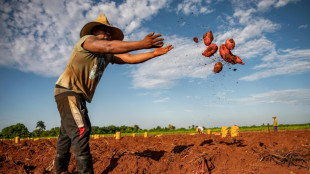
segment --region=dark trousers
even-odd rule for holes
[[[56,150],[55,169],[55,173],[60,173],[63,171],[67,171],[71,155],[70,152],[70,147],[72,148],[76,161],[77,168],[80,173],[93,173],[92,163],[92,159],[89,146],[89,140],[91,128],[91,124],[89,118],[85,100],[82,95],[78,94],[74,92],[66,92],[55,96],[55,98],[61,119],[61,124]]]

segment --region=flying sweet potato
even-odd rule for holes
[[[210,30],[205,34],[203,35],[204,43],[206,46],[209,46],[212,42],[214,38],[213,37],[212,31]]]
[[[234,49],[235,45],[235,43],[233,39],[231,38],[230,38],[226,40],[225,45],[228,50],[230,50]]]
[[[214,71],[213,69],[214,73],[218,73],[222,71],[222,68],[223,66],[221,62],[217,62],[214,67]]]
[[[210,57],[216,53],[218,49],[218,46],[216,44],[212,44],[208,46],[207,49],[201,54],[207,57]]]
[[[220,54],[223,59],[227,62],[232,64],[236,64],[236,56],[235,56],[226,48],[225,44],[222,44],[220,47]]]
[[[222,58],[223,58],[226,62],[225,57],[226,54],[230,54],[230,51],[226,48],[225,44],[221,44],[223,45],[220,45],[220,54]]]
[[[224,60],[229,63],[234,64],[238,63],[236,62],[236,58],[237,59],[235,55],[234,55],[230,52],[229,54],[225,54],[224,58],[225,56],[225,59]]]
[[[198,43],[198,38],[197,37],[193,37],[193,41],[196,43]]]
[[[236,63],[238,63],[244,65],[244,63],[240,58],[239,56],[236,56]]]

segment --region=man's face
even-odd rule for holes
[[[98,35],[102,35],[105,40],[111,40],[112,28],[110,27],[108,27],[104,25],[100,25],[95,27],[92,29],[92,34],[96,36]]]

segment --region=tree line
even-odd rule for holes
[[[28,137],[32,138],[41,137],[57,137],[59,134],[60,128],[58,127],[51,128],[50,130],[46,130],[45,122],[39,120],[36,125],[36,129],[30,132],[24,124],[20,123],[3,128],[0,134],[0,138],[10,139],[18,136],[22,138],[26,138]],[[154,128],[150,129],[141,129],[138,125],[130,126],[116,126],[112,125],[104,127],[92,126],[91,135],[98,134],[114,134],[118,131],[125,133],[133,133],[154,132],[191,132],[195,131],[198,126],[196,125],[192,125],[187,128],[177,128],[170,124],[166,127],[162,127],[158,126]],[[287,129],[310,129],[310,123],[306,123],[304,124],[281,124],[277,127],[284,130]],[[241,130],[265,130],[268,128],[264,123],[260,126],[253,125],[251,126],[239,126]],[[220,131],[221,127],[213,127],[211,131]],[[272,129],[271,126],[270,124],[270,129]],[[207,127],[202,127],[205,128]]]
[[[51,128],[50,130],[46,130],[46,127],[44,122],[42,121],[38,121],[36,125],[36,129],[31,132],[28,129],[24,124],[20,123],[3,128],[1,132],[0,133],[0,138],[6,138],[4,139],[13,138],[17,136],[18,136],[22,138],[26,138],[28,137],[32,138],[41,137],[57,137],[59,134],[60,128],[58,127]],[[130,126],[116,126],[112,125],[104,127],[94,126],[92,126],[91,135],[96,134],[114,134],[118,131],[122,132],[123,133],[136,133],[148,131],[149,132],[159,132],[176,131],[195,130],[197,126],[193,125],[188,127],[188,129],[182,128],[176,129],[176,127],[170,124],[166,127],[162,127],[158,126],[154,128],[147,130],[149,129],[141,129],[138,125]]]

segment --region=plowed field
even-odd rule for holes
[[[145,138],[142,136],[130,137],[132,136],[125,136],[118,140],[111,137],[90,140],[91,152],[93,156],[93,163],[95,174],[108,173],[112,173],[116,174],[125,173],[176,173],[180,174],[184,173],[241,174],[299,174],[310,173],[309,169],[310,155],[310,130],[303,130],[300,131],[256,132],[242,132],[235,140],[230,137],[222,138],[218,135],[208,135],[204,134],[200,135],[179,134],[173,135],[151,136]],[[6,140],[0,142],[0,173],[6,174],[25,173],[54,173],[54,161],[56,150],[56,139],[36,140],[38,141],[26,140],[22,140],[20,144],[15,144],[14,142]],[[77,173],[74,156],[72,156],[69,167],[69,172],[73,173]]]

